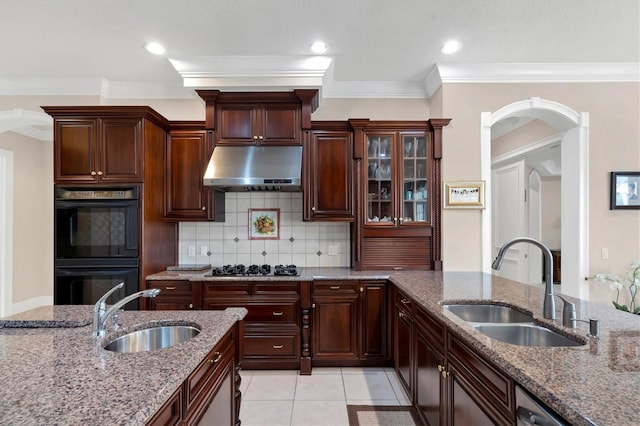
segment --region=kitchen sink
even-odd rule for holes
[[[509,324],[501,324],[494,323],[490,324],[473,324],[473,327],[491,338],[504,342],[516,345],[525,346],[559,347],[566,346],[583,346],[585,343],[570,339],[545,327],[531,323]]]
[[[157,349],[168,348],[175,345],[189,340],[199,334],[201,330],[193,326],[181,325],[175,326],[164,326],[148,328],[131,332],[115,339],[106,344],[103,348],[106,350],[123,353],[152,351]]]
[[[522,323],[533,322],[533,317],[529,314],[523,312],[514,308],[507,306],[492,304],[444,304],[443,308],[453,313],[465,321],[476,323]]]

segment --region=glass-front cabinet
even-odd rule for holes
[[[367,193],[365,226],[389,226],[422,225],[430,221],[428,192],[429,184],[429,146],[424,132],[392,132],[370,134],[366,134]]]

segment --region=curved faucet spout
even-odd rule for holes
[[[492,269],[496,270],[500,269],[505,255],[508,248],[517,243],[528,243],[540,248],[545,258],[545,294],[543,304],[543,314],[544,318],[555,320],[555,304],[553,284],[553,259],[552,254],[549,248],[539,241],[529,237],[516,237],[504,243],[501,247],[495,259],[492,264]]]
[[[131,301],[143,296],[147,298],[156,297],[160,293],[160,289],[154,288],[156,289],[148,289],[134,293],[124,298],[117,302],[99,316],[96,323],[94,323],[94,334],[98,336],[104,335],[106,331],[106,324],[109,318],[119,311],[122,307]]]

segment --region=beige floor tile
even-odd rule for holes
[[[240,418],[242,426],[285,426],[290,424],[293,405],[293,401],[242,401],[240,413]]]
[[[291,425],[294,426],[349,426],[348,416],[345,402],[341,401],[294,401]]]
[[[397,406],[401,405],[398,400],[394,398],[395,399],[386,399],[364,400],[347,400],[347,405],[369,405],[374,406],[372,405],[391,406]]]
[[[321,374],[341,374],[341,368],[339,367],[315,367],[313,368],[312,369],[312,375]]]
[[[298,376],[295,393],[295,400],[310,400],[325,401],[329,400],[338,401],[345,401],[345,396],[342,378],[342,374],[330,374],[316,374],[309,376]]]
[[[342,367],[341,369],[343,374],[375,374],[384,373],[384,368],[382,367]]]
[[[293,400],[294,397],[297,375],[285,374],[283,375],[254,375],[251,380],[243,397],[244,401],[257,400]]]
[[[245,394],[250,382],[252,378],[252,376],[241,375],[241,377],[240,390],[243,395]]]
[[[343,381],[347,400],[372,400],[381,399],[388,400],[397,399],[396,395],[386,374],[343,374]]]
[[[390,372],[387,371],[386,373],[390,383],[396,395],[397,399],[404,402],[402,405],[410,405],[410,398],[406,393],[394,371]]]

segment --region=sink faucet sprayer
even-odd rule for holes
[[[122,282],[115,286],[106,293],[98,300],[94,306],[94,311],[93,334],[96,336],[103,336],[106,332],[106,324],[108,319],[113,316],[117,318],[117,313],[123,306],[139,297],[155,297],[160,293],[160,289],[148,289],[134,293],[118,301],[107,310],[107,306],[106,301],[109,296],[117,290],[122,288],[124,286],[124,282]],[[114,326],[117,326],[117,319],[114,319]]]
[[[506,252],[509,247],[517,243],[524,242],[532,244],[541,249],[542,252],[545,258],[545,294],[543,302],[543,316],[547,319],[555,320],[555,306],[552,271],[553,271],[553,259],[550,249],[540,242],[532,238],[526,237],[516,237],[504,243],[500,249],[496,258],[492,264],[492,267],[495,271],[500,269]]]

